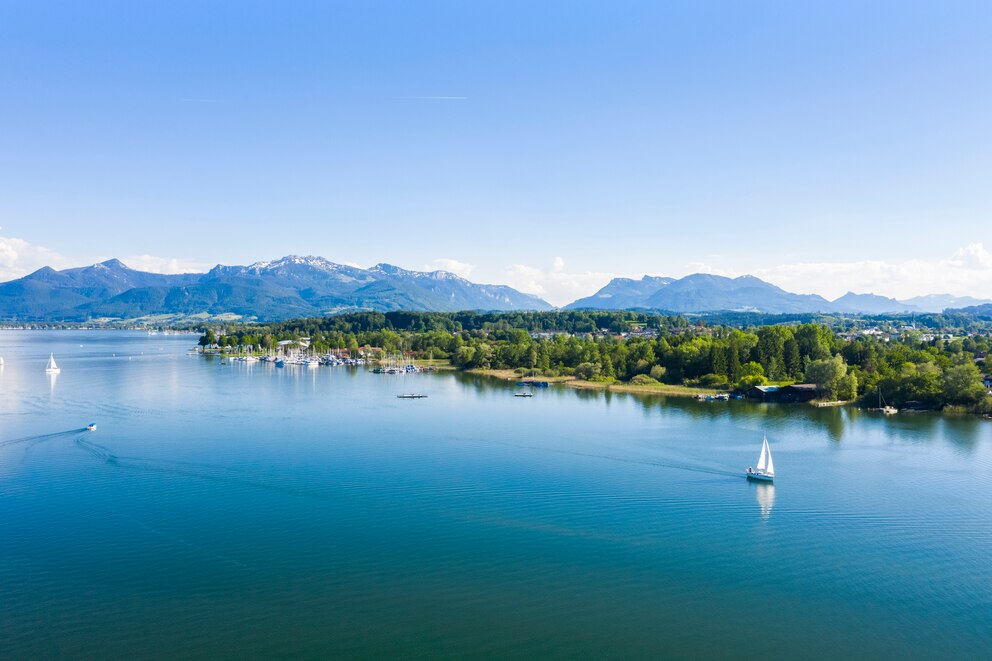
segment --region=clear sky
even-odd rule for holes
[[[992,2],[579,2],[410,2],[55,2],[0,2],[0,280],[16,277],[43,265],[76,266],[115,256],[146,270],[192,270],[306,253],[364,266],[383,261],[414,269],[446,267],[476,281],[510,284],[560,304],[591,293],[614,275],[755,274],[794,291],[835,297],[849,289],[898,296],[943,292],[992,296]]]

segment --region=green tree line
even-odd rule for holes
[[[624,311],[560,311],[525,313],[423,313],[398,311],[385,313],[370,312],[229,328],[222,334],[209,328],[200,342],[270,350],[281,340],[310,337],[313,350],[347,349],[357,355],[359,347],[374,346],[386,352],[445,358],[460,369],[520,369],[547,376],[568,375],[600,382],[663,383],[742,390],[769,383],[816,383],[820,399],[860,400],[869,405],[880,397],[897,407],[913,401],[931,409],[951,405],[982,413],[992,410],[992,401],[983,385],[980,363],[989,349],[990,339],[987,332],[954,339],[924,341],[919,333],[910,331],[886,340],[864,334],[849,340],[822,323],[776,324],[742,329],[691,321],[683,317]]]

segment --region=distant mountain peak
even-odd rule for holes
[[[94,265],[96,267],[104,267],[109,269],[118,270],[130,270],[128,266],[118,259],[116,258],[112,258],[99,263]]]
[[[623,309],[645,307],[644,303],[649,297],[674,281],[671,277],[645,275],[638,279],[619,277],[613,279],[593,295],[579,299],[568,305],[565,309]]]
[[[850,291],[833,301],[833,305],[837,311],[848,313],[871,313],[878,314],[908,312],[919,312],[919,308],[902,303],[894,299],[872,293],[864,294],[858,294]]]
[[[896,300],[876,294],[872,292],[859,294],[851,291],[849,291],[834,301],[853,299],[873,299]]]
[[[378,263],[369,269],[371,271],[391,275],[407,275],[412,273],[412,272],[397,266],[386,263]]]
[[[969,296],[956,296],[949,294],[929,294],[906,299],[900,299],[901,303],[918,308],[925,312],[941,312],[947,309],[955,309],[976,306],[986,305],[992,303],[992,299],[981,299]]]
[[[694,273],[679,279],[664,277],[644,276],[639,280],[615,278],[595,294],[568,304],[567,309],[651,309],[675,312],[705,312],[725,310],[744,310],[779,313],[829,311],[832,305],[820,296],[792,294],[753,275],[744,275],[733,278],[709,273]]]
[[[294,255],[288,255],[275,260],[265,260],[255,262],[248,266],[247,270],[255,272],[266,271],[270,271],[299,266],[307,267],[323,271],[336,271],[342,268],[342,265],[330,261],[322,257],[310,255],[306,256]]]
[[[448,280],[464,282],[470,282],[451,272],[442,270],[428,271],[415,271],[406,269],[386,263],[378,263],[369,270],[373,272],[391,276],[398,276],[416,278],[427,278],[437,280]]]

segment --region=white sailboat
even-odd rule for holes
[[[774,478],[774,466],[766,435],[763,440],[763,444],[756,469],[748,468],[745,476],[749,479],[772,482]]]
[[[50,357],[46,367],[46,373],[55,374],[60,373],[61,370],[55,362],[53,354],[50,354]]]

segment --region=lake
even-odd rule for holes
[[[197,337],[102,331],[0,331],[0,620],[3,658],[617,658],[989,658],[992,654],[992,421],[921,414],[885,417],[860,410],[643,397],[555,387],[516,399],[514,384],[457,374],[374,375],[361,368],[231,364],[187,353]],[[774,485],[748,483],[741,471],[757,462],[763,434],[769,438],[778,477]],[[50,351],[63,371],[53,378],[43,372]],[[425,392],[427,399],[396,399],[403,392]]]

